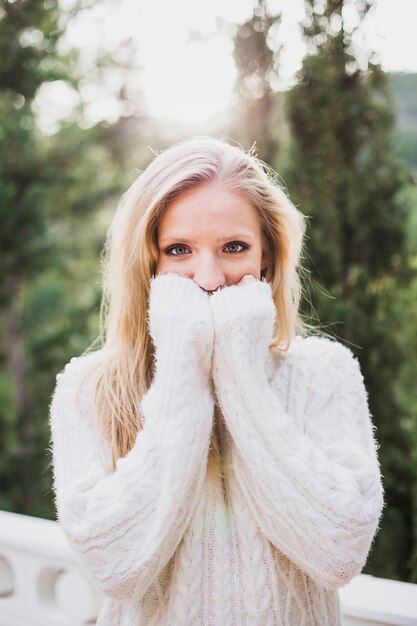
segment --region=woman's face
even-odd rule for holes
[[[176,272],[193,279],[196,284],[206,291],[213,291],[220,287],[236,284],[246,275],[250,275],[259,280],[261,271],[266,268],[266,257],[261,237],[261,228],[256,210],[248,200],[238,192],[227,188],[218,183],[206,183],[186,191],[168,205],[158,225],[157,238],[159,252],[156,273]]]

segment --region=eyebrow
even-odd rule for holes
[[[252,234],[248,232],[242,231],[240,233],[231,235],[223,236],[217,238],[217,242],[224,241],[229,241],[243,239],[248,239],[252,240],[254,238]],[[195,240],[186,238],[176,234],[172,234],[165,237],[160,240],[161,245],[166,242],[171,241],[180,241],[186,244],[193,244],[197,242]]]

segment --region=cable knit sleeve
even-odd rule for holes
[[[232,456],[234,473],[244,496],[260,529],[276,547],[322,587],[332,589],[342,586],[360,572],[366,561],[372,541],[378,526],[384,502],[377,448],[368,407],[367,396],[358,362],[350,351],[340,343],[321,338],[304,339],[306,349],[311,351],[309,358],[301,359],[286,382],[290,385],[290,394],[297,394],[297,404],[305,404],[304,426],[285,410],[282,400],[275,387],[277,379],[269,383],[265,371],[265,361],[271,336],[274,309],[268,284],[256,283],[230,289],[212,296],[216,333],[214,377],[217,396],[233,440]],[[275,376],[280,377],[279,367]]]
[[[55,494],[58,520],[75,552],[76,557],[90,579],[103,593],[121,601],[139,600],[169,561],[182,537],[198,500],[204,482],[212,423],[213,401],[212,392],[196,360],[193,339],[184,341],[189,325],[179,314],[176,327],[165,322],[168,331],[157,351],[157,367],[153,383],[142,401],[144,427],[137,435],[134,446],[126,456],[118,459],[115,471],[110,474],[104,470],[99,459],[97,431],[92,421],[93,377],[80,387],[80,383],[95,366],[98,357],[92,354],[73,360],[59,376],[50,407]],[[182,301],[185,308],[190,308],[189,318],[197,315],[201,305],[200,296],[182,281],[166,279],[164,285],[166,302],[172,302],[175,309],[176,298]]]

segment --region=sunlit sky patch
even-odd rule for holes
[[[136,105],[143,110],[143,102],[153,116],[181,122],[201,122],[223,110],[231,103],[236,72],[233,60],[231,34],[233,25],[250,17],[253,5],[253,0],[174,0],[101,0],[90,7],[81,11],[71,21],[62,45],[64,50],[75,48],[80,51],[81,73],[86,75],[81,87],[81,98],[86,106],[87,124],[93,124],[103,119],[115,122],[121,111],[113,95],[122,85],[126,85],[133,111]],[[363,43],[378,52],[382,65],[386,70],[405,71],[417,71],[417,39],[414,32],[417,15],[417,0],[377,0],[362,35]],[[303,0],[271,0],[269,4],[272,10],[282,10],[282,24],[279,30],[280,40],[284,45],[281,61],[280,83],[283,87],[291,85],[301,64],[304,49],[298,25],[303,13]],[[67,117],[78,102],[78,95],[63,83],[58,82],[43,87],[34,106],[38,111],[40,127],[46,132],[54,132],[59,120]],[[107,51],[117,62],[125,64],[126,70],[110,69],[97,82],[91,78],[96,70],[98,50]],[[73,0],[60,0],[63,10],[71,8]]]

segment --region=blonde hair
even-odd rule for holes
[[[302,289],[299,274],[306,218],[293,205],[269,168],[253,154],[223,140],[201,137],[197,137],[177,144],[160,153],[138,177],[122,198],[109,228],[103,253],[104,269],[103,294],[100,315],[104,358],[100,364],[95,392],[95,415],[101,434],[111,447],[113,471],[118,458],[125,456],[134,445],[137,433],[143,428],[141,401],[151,383],[154,371],[153,347],[147,324],[147,311],[150,280],[154,274],[158,257],[157,228],[162,215],[172,200],[194,186],[210,182],[216,182],[239,192],[251,202],[258,213],[267,256],[266,280],[270,283],[277,312],[276,334],[270,345],[278,350],[286,351],[296,334],[307,335],[307,325],[300,319],[299,310]]]

